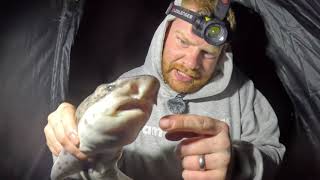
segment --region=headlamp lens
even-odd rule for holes
[[[219,36],[221,32],[221,27],[219,26],[211,26],[208,30],[207,34],[209,37],[210,38],[215,38]]]
[[[203,37],[208,43],[214,45],[214,46],[218,46],[222,45],[226,41],[228,33],[224,25],[214,22],[211,24],[207,24],[207,25],[204,32]]]

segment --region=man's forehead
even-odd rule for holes
[[[191,36],[191,37],[196,34],[191,33],[192,29],[192,25],[189,23],[184,21],[184,20],[177,18],[172,22],[172,29],[176,35],[177,33],[185,37],[186,38],[187,36]],[[192,38],[195,39],[197,38]],[[199,39],[201,39],[200,37]]]
[[[205,50],[207,52],[212,53],[216,53],[220,51],[221,47],[214,46],[210,44],[209,44],[203,39],[199,37],[192,32],[185,29],[177,29],[173,32],[189,44],[192,45],[201,47],[201,49]],[[190,35],[191,34],[193,35]]]

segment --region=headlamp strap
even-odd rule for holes
[[[218,0],[218,3],[214,12],[214,16],[220,20],[223,21],[226,16],[230,6],[230,0]]]
[[[172,1],[168,8],[166,12],[167,15],[170,14],[186,21],[192,24],[196,24],[195,23],[198,18],[198,14],[188,9],[183,8],[179,6],[174,5],[174,4]]]

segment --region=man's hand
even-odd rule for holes
[[[221,180],[226,179],[228,169],[231,159],[231,143],[229,135],[229,129],[227,124],[221,121],[207,117],[194,115],[169,115],[160,119],[160,127],[167,132],[166,139],[175,141],[183,138],[187,139],[182,140],[177,148],[177,152],[181,157],[183,170],[182,175],[183,179],[202,180],[208,179],[213,180]],[[201,169],[200,166],[199,159],[202,154],[205,158],[205,169]]]
[[[72,154],[78,158],[82,160],[86,159],[86,155],[81,152],[80,151],[77,146],[79,145],[79,139],[77,135],[77,123],[75,113],[76,110],[74,106],[68,103],[61,103],[57,109],[48,116],[48,124],[45,126],[44,131],[46,137],[47,145],[52,153],[57,157],[63,148],[64,149]]]

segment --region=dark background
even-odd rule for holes
[[[6,1],[1,5],[0,52],[0,95],[1,99],[0,104],[0,163],[1,179],[48,179],[51,165],[51,156],[45,144],[43,129],[47,121],[46,116],[55,108],[50,105],[49,91],[51,83],[50,78],[52,62],[49,54],[36,52],[46,51],[54,43],[56,38],[50,38],[55,32],[59,19],[60,6],[59,1],[39,1],[35,0],[26,2],[16,1]],[[70,73],[68,84],[68,89],[65,100],[77,104],[85,97],[92,92],[98,84],[112,81],[124,72],[135,67],[143,64],[153,34],[157,27],[165,16],[165,11],[170,1],[153,1],[147,0],[125,1],[92,1],[88,0],[85,4],[80,27],[71,50]],[[289,135],[291,127],[291,115],[292,109],[290,101],[277,77],[271,59],[264,53],[268,42],[265,34],[264,25],[259,15],[240,5],[233,5],[237,16],[238,26],[234,36],[233,47],[235,59],[235,64],[251,78],[268,99],[277,113],[282,134],[281,141],[286,145],[290,140]],[[30,43],[26,37],[35,36],[35,31],[38,35],[35,39],[42,38],[47,41],[37,44]],[[39,58],[47,59],[47,61],[35,61]]]

